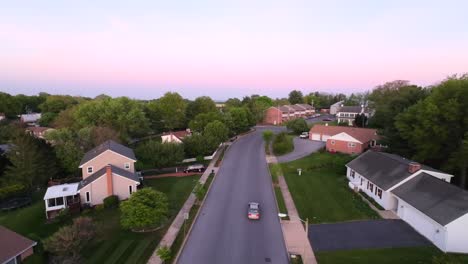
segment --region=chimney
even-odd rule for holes
[[[410,162],[408,165],[408,172],[412,174],[420,170],[421,168],[421,164],[420,164],[416,162]]]
[[[113,195],[113,189],[112,172],[111,166],[110,164],[106,166],[106,170],[107,188],[107,195],[109,196]]]

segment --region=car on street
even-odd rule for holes
[[[185,173],[194,172],[203,172],[205,169],[204,165],[200,164],[193,164],[195,165],[191,165],[187,167],[184,171]]]
[[[309,133],[308,132],[304,132],[298,137],[304,139],[310,138],[309,137]]]
[[[255,220],[259,220],[260,218],[260,207],[259,203],[255,202],[250,202],[248,205],[248,219]]]

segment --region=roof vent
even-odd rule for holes
[[[64,190],[64,192],[68,190],[68,187],[64,187],[62,190],[63,192]]]
[[[408,165],[408,172],[412,174],[420,170],[421,168],[421,164],[420,164],[416,162],[410,162]]]

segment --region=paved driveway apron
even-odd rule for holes
[[[294,140],[294,148],[293,152],[287,154],[282,156],[277,157],[279,163],[287,162],[299,159],[319,150],[325,146],[325,142],[316,141],[312,141],[308,139],[300,139],[299,137],[295,137]]]
[[[309,239],[315,251],[329,251],[374,248],[408,247],[432,245],[429,241],[418,233],[415,230],[402,220],[369,220],[367,221],[359,221],[331,224],[324,224],[310,225],[309,232]]]

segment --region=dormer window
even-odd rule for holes
[[[87,170],[88,174],[94,173],[93,172],[93,167],[91,166],[86,168],[88,169]]]
[[[124,168],[126,169],[130,169],[130,163],[124,163]]]

